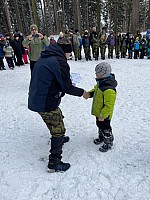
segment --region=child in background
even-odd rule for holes
[[[136,37],[136,39],[134,45],[134,59],[138,59],[139,58],[139,54],[140,46],[139,37]]]
[[[26,47],[24,47],[24,54],[22,56],[23,60],[25,64],[29,64],[28,57],[28,48]]]
[[[13,49],[10,45],[9,41],[6,41],[6,43],[4,47],[3,48],[3,52],[4,50],[6,60],[8,64],[9,68],[13,70],[14,69],[14,65],[13,61],[14,53]]]
[[[54,35],[51,35],[50,38],[50,44],[56,44],[56,40],[54,39]]]
[[[117,82],[115,79],[115,75],[111,73],[111,65],[105,62],[101,62],[96,66],[95,70],[96,76],[96,80],[97,84],[95,85],[93,89],[88,92],[89,96],[89,98],[93,97],[93,101],[91,114],[95,116],[96,116],[96,124],[99,130],[98,133],[99,133],[98,138],[93,141],[97,145],[101,143],[102,143],[102,145],[99,149],[99,151],[103,152],[107,152],[113,145],[114,135],[113,137],[112,129],[110,124],[112,117],[115,102],[116,98],[116,90]]]

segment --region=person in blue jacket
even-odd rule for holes
[[[48,171],[51,172],[65,171],[70,168],[70,163],[63,163],[61,160],[62,156],[62,148],[63,144],[69,141],[69,137],[65,135],[66,130],[64,125],[62,112],[59,107],[61,100],[65,93],[70,95],[77,96],[81,97],[82,95],[85,99],[87,92],[80,88],[73,86],[70,77],[70,68],[67,62],[67,57],[72,51],[72,47],[64,37],[64,40],[57,44],[49,45],[47,49],[42,52],[40,57],[37,61],[34,68],[30,83],[29,89],[28,108],[32,111],[38,112],[41,116],[50,131],[51,135],[51,147],[50,151],[48,167]]]
[[[136,39],[134,45],[134,59],[138,59],[139,58],[139,54],[140,46],[139,37],[136,37]]]

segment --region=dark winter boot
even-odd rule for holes
[[[64,140],[63,143],[65,143],[69,142],[70,139],[69,136],[64,136]]]
[[[93,143],[94,141],[94,144],[98,145],[103,142],[103,137],[102,130],[100,128],[99,130],[98,134],[99,132],[98,138],[94,139]]]
[[[102,132],[103,136],[103,140],[104,144],[99,148],[99,151],[104,152],[108,152],[106,151],[110,150],[113,145],[113,142],[114,138],[112,132],[112,130],[111,129],[110,129],[103,130],[103,134]]]
[[[61,161],[62,155],[61,157],[62,151],[62,147],[64,143],[64,137],[61,137],[57,138],[51,138],[51,148],[49,158],[48,168],[48,172],[63,172],[70,168],[70,164],[68,163],[64,163]]]

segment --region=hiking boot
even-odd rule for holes
[[[94,142],[93,140],[94,144],[98,145],[102,143],[103,141],[103,139],[101,138],[96,138],[95,140],[94,138]]]
[[[106,151],[110,150],[113,145],[113,142],[114,138],[112,132],[112,130],[110,129],[105,129],[105,131],[104,129],[102,133],[103,135],[103,143],[104,141],[103,145],[99,148],[99,151],[104,152],[108,152]]]
[[[50,164],[49,162],[48,167],[48,171],[49,173],[58,172],[64,172],[70,168],[70,164],[68,163],[63,163],[61,160],[60,163],[56,164]]]
[[[113,142],[112,142],[108,144],[106,144],[104,143],[99,149],[100,152],[108,152],[106,151],[111,150],[112,145],[113,147]]]
[[[99,133],[98,138],[94,139],[93,143],[94,141],[94,144],[98,145],[102,143],[103,141],[103,137],[102,130],[100,128],[98,132]]]
[[[63,172],[70,168],[70,164],[68,163],[64,163],[61,161],[62,155],[62,147],[64,143],[64,139],[66,143],[67,142],[69,141],[69,137],[67,136],[64,137],[60,137],[56,138],[52,137],[51,140],[51,147],[50,152],[51,154],[49,156],[48,171],[51,172]]]
[[[69,136],[64,136],[64,140],[63,143],[65,143],[69,142],[70,139]]]

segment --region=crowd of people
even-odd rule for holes
[[[108,33],[107,34],[105,28],[102,28],[102,30],[99,34],[96,30],[96,27],[93,27],[92,31],[90,33],[87,29],[82,36],[77,28],[74,33],[72,33],[68,31],[65,32],[64,37],[68,37],[68,34],[71,41],[73,47],[73,51],[75,56],[75,61],[80,60],[82,59],[81,50],[84,49],[85,58],[87,61],[90,60],[94,59],[96,60],[100,59],[105,60],[106,54],[106,50],[108,47],[108,59],[114,59],[114,54],[117,59],[121,58],[136,59],[143,59],[145,55],[149,60],[150,58],[150,34],[146,35],[142,35],[138,29],[136,35],[132,34],[128,32],[129,33],[122,33],[122,35],[119,31],[115,34],[112,30]]]
[[[63,172],[69,169],[71,164],[62,162],[63,145],[69,141],[69,136],[66,136],[66,130],[63,118],[64,117],[59,106],[62,98],[66,94],[86,98],[84,99],[93,98],[91,113],[96,119],[96,125],[98,128],[98,137],[93,142],[97,145],[101,144],[99,151],[102,152],[106,152],[112,149],[114,139],[111,124],[116,97],[116,92],[117,82],[111,68],[110,64],[104,61],[97,64],[95,68],[96,84],[88,93],[85,89],[77,87],[72,83],[70,72],[70,67],[66,60],[72,59],[71,54],[73,50],[75,61],[81,60],[82,58],[81,50],[84,49],[85,59],[90,61],[94,59],[96,60],[100,59],[105,60],[106,49],[108,46],[108,59],[113,59],[114,54],[118,60],[120,58],[137,59],[143,59],[145,55],[150,59],[150,34],[146,36],[142,36],[138,30],[135,36],[129,33],[125,34],[110,32],[108,35],[103,27],[101,34],[96,32],[96,28],[95,26],[90,34],[87,29],[82,36],[77,28],[73,34],[68,29],[64,32],[66,33],[60,32],[57,42],[52,35],[50,39],[46,36],[38,32],[38,27],[34,24],[30,26],[31,34],[24,38],[18,30],[14,35],[14,39],[10,39],[10,34],[6,34],[4,38],[2,34],[0,36],[0,67],[3,71],[5,68],[3,60],[5,57],[10,69],[14,69],[14,62],[16,66],[20,66],[30,61],[31,78],[29,87],[28,100],[28,108],[32,111],[37,112],[49,129],[51,136],[51,143],[48,166],[48,170],[51,172]]]
[[[119,31],[115,34],[112,30],[107,34],[105,28],[102,28],[102,32],[98,33],[95,26],[91,31],[85,30],[83,34],[80,34],[79,30],[77,29],[73,32],[67,29],[64,33],[60,32],[58,40],[61,41],[62,38],[68,38],[68,42],[71,43],[74,55],[75,62],[82,59],[82,50],[83,48],[86,61],[96,60],[100,59],[105,60],[106,56],[106,52],[108,52],[108,59],[113,59],[115,55],[117,59],[121,58],[136,59],[142,59],[146,56],[150,60],[150,36],[142,35],[138,29],[136,36],[129,33],[122,33],[122,35]],[[5,58],[10,69],[14,69],[15,66],[19,66],[30,63],[31,75],[33,70],[35,62],[36,62],[40,55],[41,51],[45,49],[50,44],[54,44],[58,41],[55,40],[53,35],[49,36],[49,37],[44,34],[38,33],[38,27],[34,24],[30,26],[31,34],[24,38],[23,34],[16,29],[13,35],[13,40],[10,33],[6,33],[4,36],[0,32],[0,70],[5,70],[6,68],[3,59]],[[69,59],[73,59],[72,55]]]

